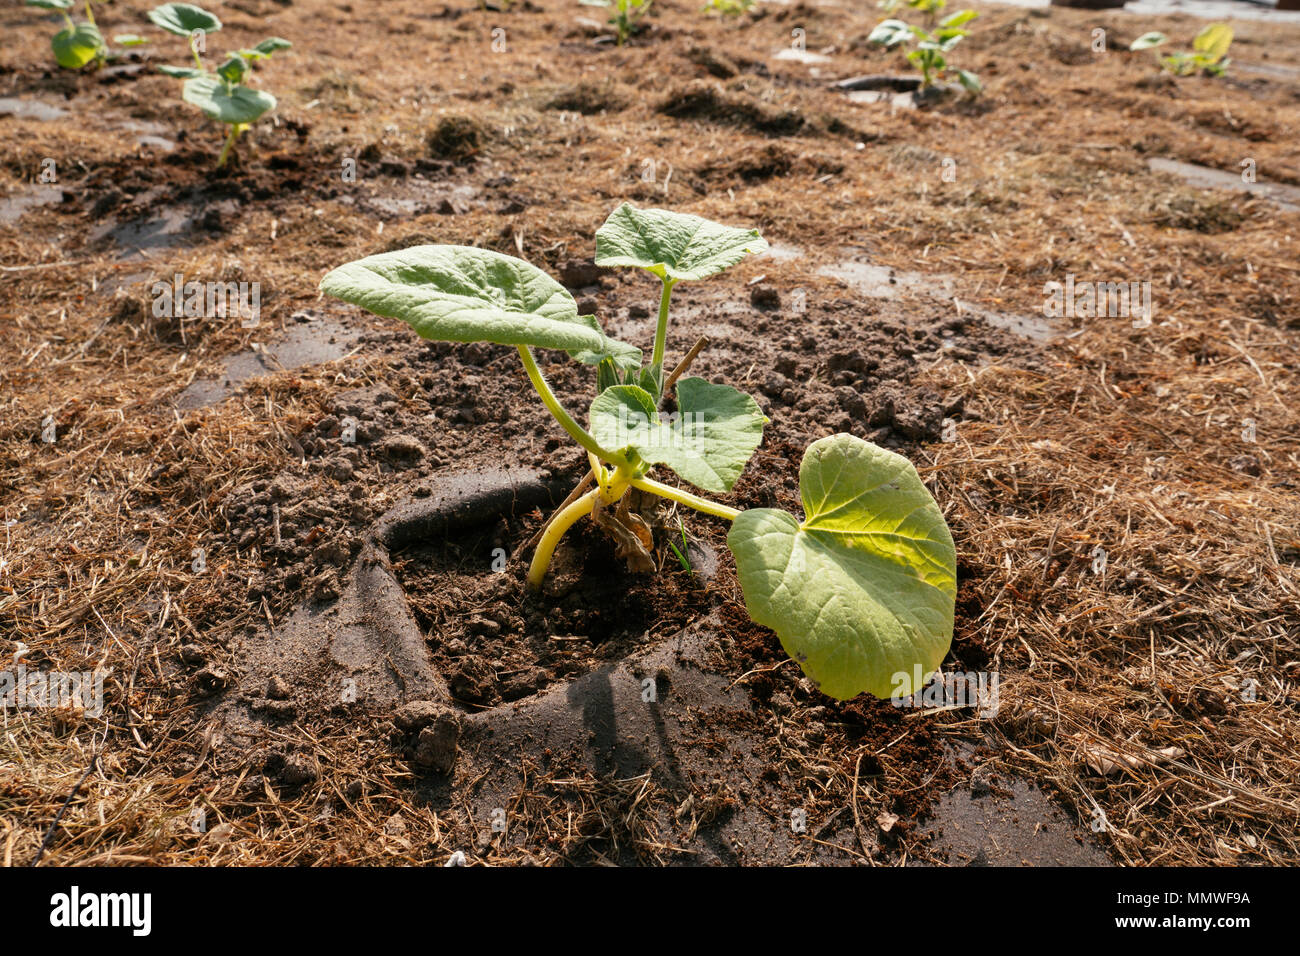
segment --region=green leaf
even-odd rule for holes
[[[1159,32],[1153,31],[1142,35],[1131,43],[1130,50],[1134,51],[1152,48],[1166,42],[1167,38],[1165,35]]]
[[[941,663],[952,641],[956,587],[955,547],[940,510],[908,460],[851,435],[841,434],[815,442],[806,452],[799,473],[805,521],[777,509],[752,509],[737,516],[728,537],[748,610],[755,621],[776,631],[785,649],[827,696],[845,700],[865,691],[882,698],[913,693]]]
[[[401,319],[426,339],[461,342],[483,341],[506,345],[523,345],[568,350],[572,355],[610,358],[623,368],[639,366],[640,350],[607,337],[593,316],[579,317],[573,296],[553,278],[525,261],[493,251],[464,246],[422,245],[369,257],[340,266],[327,274],[319,286],[324,292],[385,317]]]
[[[640,369],[638,385],[652,395],[657,403],[662,396],[664,380],[663,367],[659,364],[652,364]]]
[[[56,10],[65,11],[71,9],[73,5],[73,0],[25,0],[25,5],[36,7],[49,10]]]
[[[102,35],[95,25],[88,23],[81,23],[74,27],[61,30],[50,41],[56,60],[61,67],[68,69],[79,69],[102,55],[105,47]]]
[[[601,393],[607,389],[622,384],[616,364],[610,359],[606,359],[597,364],[597,394]]]
[[[255,47],[238,51],[240,55],[248,59],[255,60],[268,59],[274,52],[291,48],[293,44],[283,38],[272,37],[262,41]]]
[[[1232,28],[1224,23],[1213,23],[1204,28],[1196,37],[1193,44],[1195,50],[1210,58],[1211,62],[1217,61],[1225,56],[1232,42],[1234,35]]]
[[[664,420],[657,411],[655,398],[649,391],[634,385],[615,386],[601,393],[590,406],[590,428],[593,436],[604,448],[635,451],[646,463],[666,465],[684,480],[706,491],[725,492],[733,487],[762,438],[762,427],[767,421],[753,398],[727,385],[716,385],[699,378],[684,378],[676,385],[679,412]]]
[[[950,15],[939,22],[939,26],[943,28],[959,27],[977,18],[979,15],[976,11],[968,9],[964,9]]]
[[[240,83],[249,70],[249,65],[243,57],[237,54],[232,54],[217,70],[217,74],[229,84],[236,84]]]
[[[177,35],[189,37],[195,29],[210,33],[220,30],[223,26],[217,17],[197,6],[186,3],[167,3],[151,10],[148,14],[149,20],[162,29]]]
[[[271,37],[258,43],[254,49],[264,56],[269,56],[275,52],[292,48],[292,42],[279,37]]]
[[[244,86],[229,87],[219,76],[202,75],[184,80],[182,91],[182,99],[202,109],[205,114],[226,124],[249,124],[276,106],[276,99],[269,93]]]
[[[606,337],[599,348],[584,348],[567,350],[570,357],[584,364],[599,365],[610,360],[618,367],[636,368],[641,362],[641,350],[625,343]],[[595,316],[578,317],[580,321],[592,328],[602,329]]]
[[[121,34],[113,36],[113,41],[119,45],[129,47],[144,45],[150,42],[148,38],[133,34]]]
[[[203,71],[194,67],[181,67],[165,65],[160,65],[158,68],[161,73],[174,78],[183,79],[188,79],[208,75]]]
[[[903,21],[895,19],[887,19],[878,24],[868,36],[868,42],[890,48],[910,40],[913,34],[908,25]]]
[[[634,266],[646,269],[662,278],[695,280],[720,272],[743,259],[745,255],[764,252],[769,246],[756,230],[727,227],[696,216],[659,209],[640,209],[624,202],[609,217],[596,233],[596,264],[603,266]]]
[[[982,86],[976,74],[969,71],[959,69],[955,71],[961,85],[968,91],[974,93],[982,92]]]

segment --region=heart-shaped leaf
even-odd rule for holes
[[[52,39],[51,44],[56,60],[61,67],[68,69],[79,69],[102,54],[105,46],[101,32],[94,24],[82,23],[74,27],[61,30]]]
[[[608,357],[623,367],[636,367],[640,361],[640,350],[607,337],[594,316],[579,316],[573,296],[553,278],[523,260],[489,250],[463,246],[423,245],[372,256],[335,268],[321,280],[322,291],[385,317],[404,320],[426,339],[461,342],[483,341],[506,345],[524,345],[567,350],[574,357],[594,365]]]
[[[651,392],[635,385],[612,386],[601,392],[591,405],[590,424],[592,435],[605,448],[622,450],[631,448],[647,463],[666,465],[683,479],[706,491],[725,492],[733,487],[762,438],[762,428],[767,421],[753,398],[729,386],[712,384],[700,378],[684,378],[676,385],[679,412],[661,417]]]
[[[646,269],[662,278],[696,280],[720,272],[743,259],[745,255],[764,252],[769,246],[756,230],[727,227],[696,216],[659,209],[639,209],[625,202],[612,213],[596,234],[596,264],[603,266],[635,266]]]
[[[941,663],[951,643],[956,589],[956,550],[941,511],[907,459],[850,435],[840,434],[815,442],[806,452],[799,472],[804,522],[783,511],[768,508],[744,511],[735,519],[728,540],[751,618],[776,632],[784,648],[828,697],[847,699],[865,691],[881,698],[914,693]]]
[[[235,125],[249,124],[276,106],[276,100],[270,93],[244,86],[230,86],[221,78],[209,75],[202,75],[185,80],[182,90],[182,97],[185,101],[197,106],[207,115],[223,123]]]
[[[164,30],[177,35],[189,37],[195,29],[210,33],[220,30],[223,26],[216,16],[197,6],[186,3],[167,3],[151,10],[148,14],[150,21]]]

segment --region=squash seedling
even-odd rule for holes
[[[1231,60],[1226,56],[1234,35],[1232,28],[1225,23],[1213,23],[1204,28],[1194,39],[1192,52],[1181,51],[1166,55],[1156,54],[1162,69],[1177,76],[1191,75],[1199,70],[1210,76],[1223,76]],[[1164,34],[1153,31],[1141,36],[1130,45],[1130,50],[1155,49],[1168,41]]]
[[[766,419],[754,398],[728,385],[692,377],[663,381],[662,370],[671,288],[678,282],[705,279],[768,247],[755,230],[726,227],[695,216],[623,204],[596,233],[596,264],[644,268],[662,281],[659,316],[648,367],[637,347],[608,337],[594,316],[580,316],[572,295],[555,279],[521,259],[472,246],[424,245],[368,257],[332,269],[321,281],[321,291],[386,317],[402,319],[425,339],[514,345],[540,401],[587,455],[592,470],[544,526],[527,571],[527,586],[539,592],[559,540],[577,521],[589,516],[613,537],[623,558],[654,547],[650,527],[629,507],[630,491],[666,499],[732,524],[727,539],[751,619],[775,631],[785,649],[825,694],[843,700],[866,691],[884,699],[938,668],[951,643],[956,587],[955,546],[940,510],[908,459],[846,433],[823,438],[808,446],[799,471],[802,517],[775,508],[736,509],[650,477],[658,465],[705,492],[730,492],[761,440]],[[577,361],[598,366],[597,392],[588,409],[588,428],[582,427],[553,394],[533,354],[535,348],[562,350]],[[676,412],[660,414],[663,390],[675,392]]]
[[[182,99],[228,127],[226,139],[217,161],[217,168],[223,167],[238,137],[259,118],[276,106],[276,100],[270,93],[244,85],[242,81],[251,71],[250,62],[268,58],[276,51],[291,48],[291,42],[278,37],[268,38],[253,48],[228,53],[225,62],[213,73],[205,68],[201,55],[206,35],[222,28],[217,17],[197,6],[183,3],[168,3],[149,12],[149,20],[168,32],[189,38],[195,67],[160,66],[160,71],[169,76],[183,80]]]
[[[608,22],[615,27],[617,45],[622,46],[639,27],[639,21],[648,12],[652,0],[580,0],[582,5],[605,8],[611,11]]]
[[[701,12],[714,13],[726,17],[738,17],[749,11],[754,7],[756,0],[711,0],[702,8]]]
[[[933,24],[938,15],[946,7],[946,0],[880,0],[876,6],[884,12],[893,13],[905,6],[923,13],[928,24]]]
[[[933,31],[895,19],[886,19],[876,26],[868,37],[868,42],[892,49],[902,44],[917,41],[917,47],[907,53],[907,59],[922,73],[921,90],[928,90],[950,70],[946,56],[970,32],[960,27],[980,16],[976,11],[965,9],[945,17]],[[979,79],[972,71],[951,68],[960,83],[968,92],[977,93],[982,89]]]
[[[56,61],[60,67],[67,69],[79,69],[93,62],[100,64],[107,58],[108,52],[104,39],[95,21],[90,0],[85,1],[85,10],[88,22],[76,23],[69,13],[73,6],[73,0],[26,0],[26,5],[59,12],[67,25],[52,38],[51,44]]]

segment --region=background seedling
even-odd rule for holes
[[[149,20],[168,32],[189,38],[195,67],[162,66],[158,69],[167,75],[183,80],[182,98],[228,127],[226,139],[217,161],[218,169],[224,165],[235,142],[257,119],[276,106],[276,100],[270,93],[244,85],[242,81],[251,71],[251,62],[268,58],[276,51],[291,48],[291,42],[278,37],[268,38],[252,48],[231,52],[214,74],[206,70],[201,56],[202,38],[221,29],[221,23],[215,16],[199,7],[182,3],[169,3],[156,8],[149,13]]]
[[[95,21],[90,0],[85,1],[85,10],[88,22],[77,24],[67,12],[73,8],[73,0],[25,0],[26,5],[48,10],[57,10],[63,17],[67,26],[52,38],[51,44],[57,63],[65,69],[79,69],[92,62],[100,64],[108,57],[108,51],[101,33]]]
[[[949,71],[946,55],[970,32],[960,27],[980,16],[974,10],[964,9],[944,18],[932,32],[897,19],[887,19],[876,26],[868,37],[869,42],[892,49],[902,44],[917,41],[917,47],[907,53],[907,59],[922,72],[922,89],[929,89]],[[975,94],[982,88],[978,77],[970,71],[952,68],[962,87]],[[941,1],[938,6],[924,7],[931,14],[943,6]]]
[[[702,10],[702,12],[715,13],[729,17],[739,17],[754,7],[756,0],[710,0]]]
[[[621,47],[639,27],[639,21],[649,10],[652,0],[581,0],[582,5],[606,8],[611,11],[608,22],[614,25],[616,32],[616,42]]]
[[[1234,35],[1230,26],[1223,23],[1213,23],[1204,28],[1194,39],[1192,52],[1182,51],[1165,55],[1156,54],[1162,69],[1178,76],[1190,75],[1199,70],[1207,75],[1223,76],[1231,60],[1226,56]],[[1153,31],[1141,36],[1130,45],[1131,50],[1155,49],[1168,41],[1163,33]]]
[[[547,274],[520,259],[474,247],[426,245],[380,254],[335,268],[320,285],[325,293],[409,324],[425,339],[514,345],[542,402],[565,431],[587,452],[592,471],[544,526],[527,572],[527,586],[539,591],[554,552],[565,531],[589,515],[610,535],[633,567],[653,570],[651,529],[629,506],[632,489],[732,522],[727,541],[751,618],[775,631],[783,646],[824,693],[842,700],[866,691],[884,699],[898,692],[899,674],[924,679],[939,666],[951,642],[956,587],[955,546],[939,508],[907,459],[848,434],[832,435],[808,446],[799,471],[803,518],[775,508],[739,510],[649,477],[658,464],[705,492],[730,492],[761,440],[765,417],[754,399],[730,386],[691,376],[675,382],[676,415],[662,417],[658,408],[670,383],[662,375],[671,290],[675,283],[706,278],[768,247],[756,231],[726,227],[698,217],[623,204],[597,232],[597,265],[642,267],[661,279],[660,311],[650,363],[643,367],[640,349],[608,337],[593,316],[579,316],[572,294]],[[599,369],[585,429],[561,405],[538,368],[533,348],[557,349]]]

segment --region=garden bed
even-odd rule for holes
[[[0,752],[0,852],[14,864],[33,857],[75,783],[95,763],[49,840],[45,863],[445,862],[456,849],[485,863],[1294,863],[1300,560],[1295,376],[1300,280],[1295,264],[1300,25],[1240,22],[1227,78],[1169,78],[1127,44],[1149,29],[1190,35],[1191,19],[985,6],[962,50],[986,91],[902,107],[851,99],[839,81],[875,74],[891,98],[907,61],[866,44],[878,12],[828,4],[766,4],[732,22],[666,0],[627,47],[610,45],[568,5],[370,7],[301,1],[218,5],[231,46],[275,33],[297,44],[256,70],[281,105],[242,137],[227,169],[209,169],[223,139],[153,66],[179,61],[162,42],[100,72],[58,72],[46,58],[49,24],[34,10],[6,9],[3,27],[22,40],[0,56],[0,128],[7,140],[0,221],[1,405],[0,659],[50,669],[110,668],[105,716],[13,712]],[[761,230],[771,251],[675,293],[670,356],[708,339],[690,373],[753,393],[771,424],[726,505],[799,510],[798,461],[811,441],[842,431],[909,457],[935,496],[958,545],[956,632],[944,670],[1001,675],[997,715],[960,707],[923,713],[864,696],[840,703],[818,693],[771,632],[750,622],[721,520],[665,508],[655,542],[656,578],[630,573],[592,526],[574,527],[542,595],[525,594],[526,545],[587,464],[536,401],[513,348],[422,342],[406,327],[318,294],[321,275],[349,260],[424,243],[456,243],[521,256],[558,277],[610,336],[649,347],[658,282],[594,264],[593,232],[623,199]],[[1152,281],[1155,322],[1043,316],[1043,284],[1066,276]],[[154,283],[175,277],[260,284],[260,322],[157,317]],[[595,371],[540,350],[542,371],[571,412],[586,409]],[[1245,157],[1256,162],[1260,188],[1179,179],[1188,163],[1234,174]],[[145,30],[144,5],[113,3],[99,15],[114,31]],[[667,548],[686,531],[691,570]],[[1095,26],[1105,27],[1110,54],[1091,51]],[[783,56],[797,27],[807,50]]]

